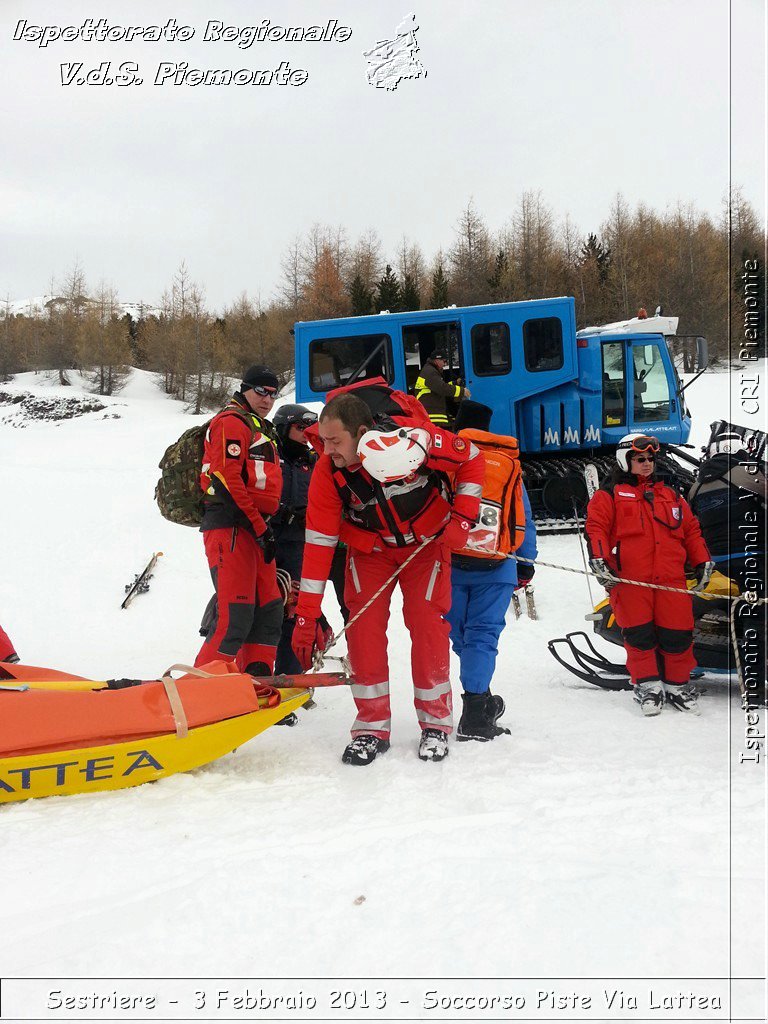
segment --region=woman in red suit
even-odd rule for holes
[[[679,710],[698,714],[696,689],[689,683],[690,672],[696,665],[692,651],[693,621],[692,602],[688,595],[616,583],[614,576],[686,590],[685,562],[693,565],[697,579],[695,592],[705,588],[714,567],[697,521],[686,501],[675,491],[655,478],[655,462],[660,446],[656,437],[630,433],[619,442],[616,453],[617,465],[610,478],[593,497],[588,505],[586,526],[591,569],[610,593],[611,606],[622,632],[634,696],[646,716],[660,713],[665,699]]]

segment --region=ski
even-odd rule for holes
[[[588,493],[588,497],[591,499],[599,488],[599,477],[597,468],[594,463],[587,463],[584,467],[583,471]]]
[[[513,591],[512,598],[512,605],[516,619],[520,619],[521,615],[521,607],[519,598],[517,593]]]
[[[152,577],[153,571],[162,552],[155,552],[142,572],[136,575],[133,582],[125,586],[125,597],[121,604],[121,609],[127,608],[136,595],[140,593],[146,593],[149,588],[149,581]]]
[[[528,616],[531,620],[537,620],[538,618],[534,595],[534,591],[532,586],[529,582],[524,588],[524,591],[526,603],[526,608]]]

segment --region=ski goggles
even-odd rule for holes
[[[258,396],[275,398],[277,394],[277,389],[265,386],[251,386],[250,390],[254,391]]]
[[[289,426],[294,425],[303,430],[310,426],[315,425],[318,421],[318,416],[313,413],[309,412],[293,418],[288,421]]]
[[[619,444],[618,447],[629,451],[642,453],[651,452],[654,454],[658,453],[660,449],[660,443],[658,439],[651,435],[639,435],[628,442]]]

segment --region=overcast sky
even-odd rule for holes
[[[659,210],[681,198],[718,217],[730,172],[763,217],[765,212],[765,30],[763,0],[494,0],[467,3],[450,0],[320,0],[257,2],[253,0],[100,0],[57,2],[0,0],[1,149],[0,166],[0,297],[19,299],[41,294],[79,258],[91,285],[103,279],[115,286],[123,300],[157,302],[182,258],[216,309],[245,292],[268,301],[278,285],[280,257],[293,238],[316,222],[344,225],[350,239],[375,226],[392,260],[403,235],[419,242],[428,256],[452,243],[452,226],[470,197],[493,230],[507,223],[523,190],[540,190],[559,218],[568,213],[582,233],[598,230],[616,193]],[[20,18],[32,25],[81,25],[89,16],[124,26],[164,25],[170,17],[197,30],[191,42],[53,42],[46,47],[12,38]],[[428,75],[388,91],[368,85],[363,51],[389,36],[410,11],[417,15],[419,56]],[[152,84],[160,61],[187,62],[191,68],[274,69],[284,60],[310,74],[303,86],[162,86]],[[348,42],[262,42],[241,50],[234,42],[203,42],[207,22],[215,19],[241,28],[268,19],[275,25],[309,26],[333,19],[353,30]],[[138,62],[143,86],[61,86],[61,63],[83,61],[85,71],[107,60]],[[733,90],[729,100],[729,18],[733,24]]]

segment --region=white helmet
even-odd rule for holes
[[[370,430],[363,435],[358,443],[357,452],[364,467],[369,474],[382,483],[400,480],[415,472],[425,462],[430,439],[429,433],[426,429],[401,427],[395,430],[385,432]]]
[[[637,453],[651,452],[657,456],[660,448],[659,440],[655,436],[641,433],[631,433],[622,438],[618,443],[615,454],[617,463],[624,472],[630,472],[629,465],[630,456]]]
[[[741,435],[734,432],[728,432],[720,435],[710,443],[706,451],[706,458],[711,458],[720,454],[733,455],[745,449],[745,442]]]

